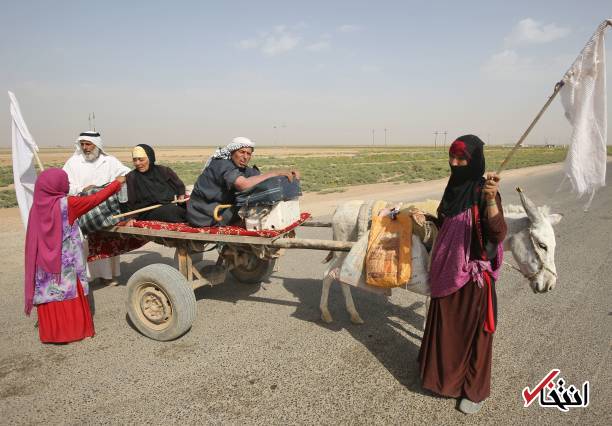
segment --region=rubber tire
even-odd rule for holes
[[[229,271],[235,279],[242,283],[249,284],[259,284],[269,278],[273,271],[277,260],[277,258],[267,259],[261,259],[253,256],[256,262],[255,267],[249,270],[242,266],[235,267]]]
[[[127,283],[128,297],[126,304],[128,315],[135,327],[144,335],[152,339],[160,341],[167,341],[175,339],[186,333],[191,327],[196,317],[196,300],[193,290],[184,277],[177,269],[165,264],[152,264],[140,269],[131,276]],[[132,301],[133,298],[137,298],[139,288],[146,283],[152,283],[166,295],[172,310],[172,314],[168,325],[161,330],[150,328],[147,323],[143,321],[138,312],[140,304],[138,300]]]

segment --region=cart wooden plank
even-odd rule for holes
[[[258,245],[263,245],[272,247],[334,251],[349,251],[355,242],[314,239],[288,238],[283,238],[283,234],[271,238],[263,237],[220,234],[193,233],[164,230],[158,230],[143,228],[120,226],[116,226],[101,232],[117,233],[131,235],[153,239],[159,238],[181,240],[185,240],[214,243],[217,242],[237,244]]]
[[[206,242],[215,242],[236,243],[262,245],[269,245],[272,239],[263,237],[249,236],[218,234],[194,233],[165,230],[159,230],[144,228],[140,228],[125,226],[115,226],[101,232],[107,232],[124,234],[155,238],[164,238],[186,240]],[[280,236],[273,238],[279,238]]]

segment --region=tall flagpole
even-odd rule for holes
[[[526,130],[525,131],[513,148],[508,154],[497,170],[498,175],[503,170],[515,152],[522,144],[524,140],[533,128],[543,114],[547,109],[564,85],[564,79],[555,84],[554,90],[552,94]],[[601,30],[601,31],[608,26],[612,26],[612,19],[607,19],[599,26],[596,32],[587,44],[587,46],[592,43],[593,39],[597,33]]]
[[[516,151],[522,144],[525,139],[528,135],[552,102],[563,86],[565,82],[559,81],[555,86],[553,92],[539,112],[525,131],[500,165],[497,171],[497,174],[500,174],[505,167]]]
[[[32,151],[36,160],[38,166],[41,172],[45,170],[45,169],[41,160],[39,157],[39,156],[36,150]]]

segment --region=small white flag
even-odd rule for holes
[[[565,176],[570,180],[573,190],[581,197],[585,195],[590,196],[585,209],[589,207],[596,190],[605,186],[606,165],[607,123],[606,78],[604,36],[606,29],[612,24],[612,20],[608,19],[602,22],[570,68],[563,77],[563,86],[560,92],[562,104],[564,108],[566,117],[572,126],[572,133],[570,139],[570,144],[565,162]]]
[[[38,147],[30,133],[22,117],[18,102],[14,94],[9,91],[8,94],[10,101],[10,111],[12,118],[12,150],[13,168],[14,186],[23,224],[27,228],[29,213],[33,201],[34,187],[37,176],[34,162],[35,160],[34,152],[38,152]]]

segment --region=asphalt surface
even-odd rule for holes
[[[492,393],[479,414],[467,416],[456,410],[456,400],[434,396],[420,388],[416,359],[422,334],[424,298],[401,290],[388,299],[352,290],[357,306],[366,325],[351,325],[338,285],[333,285],[329,306],[335,322],[329,326],[318,319],[324,251],[287,250],[270,282],[256,287],[228,280],[224,285],[196,290],[198,315],[190,332],[174,342],[156,342],[141,335],[126,321],[126,283],[130,275],[148,263],[173,263],[171,250],[150,244],[122,258],[122,286],[94,288],[96,338],[68,345],[42,345],[38,339],[34,315],[29,319],[23,315],[23,230],[18,227],[1,234],[0,255],[4,267],[0,279],[0,424],[72,424],[215,423],[240,424],[464,424],[612,424],[611,397],[612,247],[612,186],[599,191],[588,214],[569,192],[554,193],[560,181],[560,172],[535,173],[502,181],[504,203],[518,203],[513,187],[519,184],[537,204],[547,204],[566,216],[556,229],[558,284],[552,293],[535,296],[519,273],[505,267],[498,285],[499,319],[494,345]],[[523,409],[522,388],[533,387],[553,368],[559,369],[567,384],[581,386],[587,379],[590,384],[589,406],[564,413],[553,407],[543,408],[536,403]],[[307,228],[299,230],[299,237],[330,238],[330,230]],[[440,198],[441,190],[435,190],[430,197]]]

